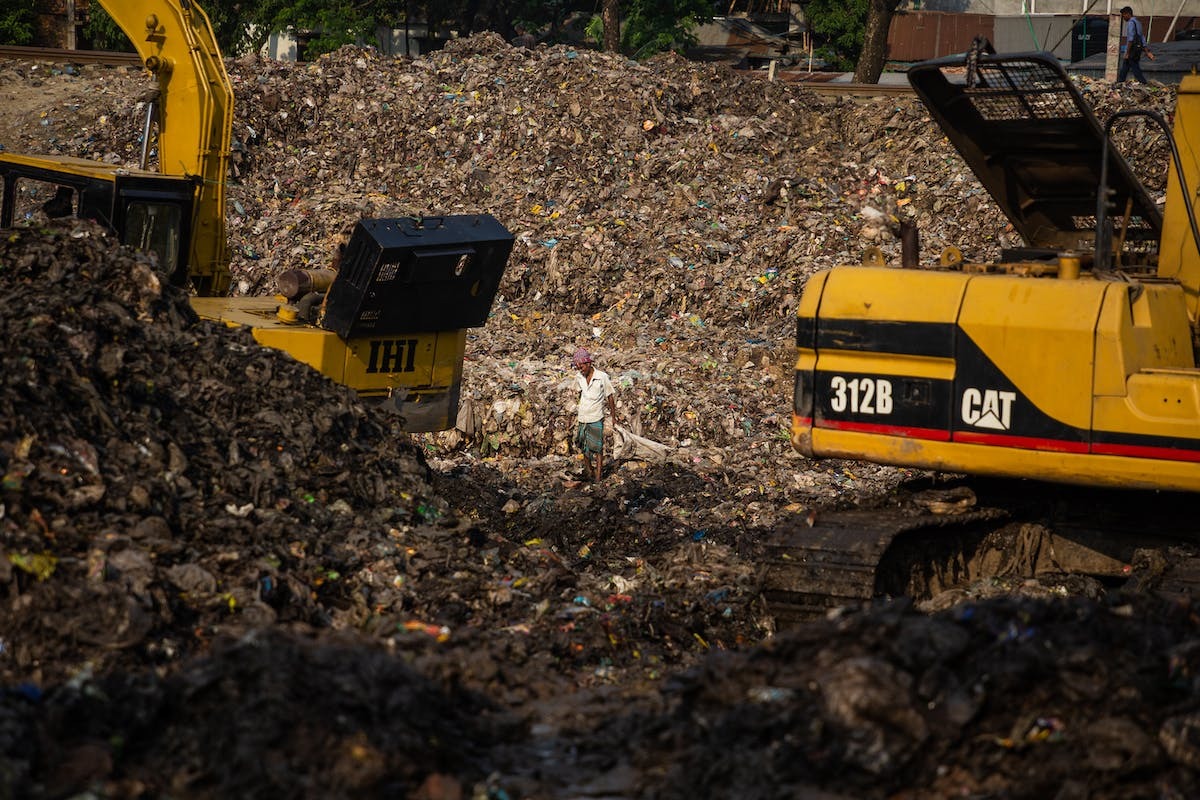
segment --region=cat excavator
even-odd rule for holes
[[[1200,371],[1196,358],[1200,296],[1200,238],[1194,208],[1200,183],[1200,76],[1186,76],[1179,87],[1173,129],[1154,111],[1120,112],[1103,124],[1050,53],[997,54],[975,50],[917,64],[907,74],[919,99],[1024,241],[993,263],[973,263],[951,246],[935,264],[919,264],[916,236],[901,236],[901,264],[892,266],[874,248],[860,265],[834,267],[810,276],[798,304],[791,441],[795,450],[810,458],[854,460],[970,476],[983,484],[998,479],[1035,479],[1027,484],[1096,487],[1121,508],[1120,490],[1200,491]],[[887,514],[818,515],[811,526],[784,534],[773,545],[767,586],[781,608],[805,603],[816,608],[897,591],[883,588],[899,541],[921,537],[932,546],[947,528],[1001,530],[1007,508],[985,508],[969,491]],[[1052,568],[1121,576],[1154,530],[1121,542],[1098,534],[1039,542]],[[1165,202],[1160,209],[1113,144],[1113,134],[1137,116],[1164,136],[1171,152]],[[944,567],[962,578],[979,575],[978,538]],[[1064,486],[1057,497],[1075,496]],[[1070,551],[1083,554],[1073,566]]]
[[[114,232],[122,243],[152,254],[173,283],[192,288],[191,305],[201,317],[250,328],[259,342],[287,353],[399,415],[409,432],[444,430],[455,425],[467,329],[485,324],[513,244],[513,236],[488,214],[357,221],[339,253],[329,253],[336,270],[294,270],[280,277],[280,297],[230,297],[230,259],[226,231],[226,184],[231,149],[234,94],[208,17],[192,0],[98,0],[127,35],[157,87],[148,99],[139,169],[69,157],[32,156],[0,151],[0,229],[47,216],[90,218]],[[157,129],[157,169],[148,169],[155,125]]]

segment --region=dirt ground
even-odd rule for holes
[[[240,108],[230,212],[236,292],[267,292],[273,270],[319,261],[349,214],[487,208],[519,236],[493,318],[471,334],[463,415],[456,431],[411,438],[344,390],[241,332],[195,319],[185,295],[91,224],[32,224],[0,239],[0,337],[0,767],[0,794],[9,798],[150,797],[676,798],[1185,798],[1200,795],[1200,618],[1191,599],[1161,596],[1134,581],[1085,586],[1011,578],[961,588],[950,603],[876,602],[781,632],[761,595],[764,539],[823,510],[868,506],[949,481],[949,476],[846,462],[805,462],[786,442],[794,302],[807,276],[876,242],[895,254],[862,207],[909,209],[922,221],[927,258],[952,239],[983,254],[1005,241],[1004,225],[912,100],[838,101],[671,59],[646,65],[558,48],[524,51],[484,36],[443,53],[393,64],[351,49],[309,66],[229,61]],[[26,112],[0,115],[3,149],[129,161],[140,150],[135,71],[0,63],[0,96]],[[617,384],[621,418],[668,451],[662,459],[623,449],[600,484],[580,481],[580,462],[567,445],[572,397],[566,358],[578,343],[592,347]],[[1085,85],[1097,107],[1174,103],[1169,91]]]

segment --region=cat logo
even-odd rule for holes
[[[1010,429],[1012,405],[1016,398],[1015,392],[990,389],[982,390],[968,387],[962,394],[961,414],[963,422],[974,427],[1006,431]]]

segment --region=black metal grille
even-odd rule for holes
[[[1061,75],[1042,63],[1027,61],[1012,61],[1001,64],[978,64],[976,85],[966,87],[966,93],[984,119],[992,121],[1034,119],[1071,119],[1083,116]]]
[[[1086,216],[1076,215],[1071,218],[1073,226],[1077,230],[1094,230],[1097,224],[1096,216]],[[1155,230],[1152,224],[1142,216],[1138,215],[1134,215],[1130,218],[1128,227],[1132,231],[1148,231],[1153,234]],[[1120,225],[1120,214],[1117,215],[1116,223]]]

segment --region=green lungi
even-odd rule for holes
[[[601,453],[603,449],[603,436],[604,424],[602,420],[595,422],[578,424],[575,441],[580,450],[586,453]]]

